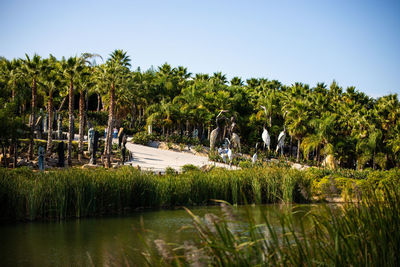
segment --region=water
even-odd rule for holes
[[[123,217],[91,218],[58,222],[44,222],[22,223],[10,225],[0,225],[0,266],[88,266],[92,263],[96,266],[107,265],[108,262],[123,264],[125,258],[140,265],[143,260],[140,255],[145,246],[139,235],[146,235],[150,240],[163,239],[169,242],[181,243],[185,240],[192,240],[196,243],[197,237],[193,229],[186,229],[179,231],[184,225],[190,225],[192,220],[185,210],[164,210],[139,212]],[[261,206],[250,206],[257,222],[262,220],[260,208],[265,212],[272,224],[278,227],[278,221],[274,214],[288,211],[290,207],[279,205],[265,205]],[[190,209],[198,216],[203,216],[208,213],[222,214],[219,207],[199,207]],[[319,207],[314,205],[296,205],[295,210],[305,212]],[[244,213],[244,207],[237,207],[233,209],[239,213]],[[144,231],[141,222],[143,222],[144,228],[149,231]],[[293,215],[302,218],[300,214]]]

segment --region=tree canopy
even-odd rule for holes
[[[80,102],[79,119],[84,120],[83,106],[86,112],[108,112],[110,117],[107,127],[122,126],[134,132],[144,131],[150,123],[155,132],[166,135],[174,133],[188,133],[198,128],[200,138],[208,139],[208,133],[215,125],[215,118],[220,110],[229,110],[229,116],[235,116],[243,144],[252,147],[260,140],[264,124],[270,133],[272,145],[276,145],[278,133],[286,127],[290,138],[286,138],[287,147],[291,146],[296,153],[288,152],[297,158],[319,161],[326,155],[333,155],[341,167],[357,168],[370,167],[390,168],[399,165],[400,155],[400,104],[397,94],[391,94],[374,99],[353,87],[343,88],[334,80],[328,85],[322,82],[312,86],[300,82],[289,85],[285,85],[278,81],[265,78],[250,78],[245,81],[240,77],[234,77],[229,81],[222,72],[191,74],[185,66],[174,67],[167,63],[160,66],[143,71],[139,68],[131,70],[131,60],[124,50],[115,50],[102,64],[97,65],[93,59],[99,55],[86,53],[81,56],[58,60],[54,57],[42,58],[36,55],[31,58],[27,55],[25,59],[0,59],[0,93],[2,114],[9,112],[4,103],[14,103],[12,113],[23,121],[29,112],[35,115],[35,109],[42,108],[47,110],[53,108],[53,97],[57,106],[61,105],[67,94],[71,94],[71,101],[78,92],[85,103]],[[70,105],[70,117],[79,110],[74,105]],[[260,106],[266,106],[267,118]]]

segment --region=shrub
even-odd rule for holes
[[[183,166],[182,167],[182,172],[184,173],[194,171],[199,171],[200,169],[196,166],[191,164],[187,164]]]
[[[169,175],[173,175],[177,174],[177,171],[171,167],[167,167],[165,171],[166,174]]]
[[[185,147],[185,144],[181,143],[179,145],[179,149],[180,151],[184,151]]]
[[[201,145],[195,145],[193,149],[196,150],[194,151],[198,153],[203,152],[203,146]]]
[[[140,132],[139,132],[134,135],[132,141],[134,143],[144,145],[148,145],[150,141],[154,140],[153,137],[153,135],[151,135],[144,131]]]

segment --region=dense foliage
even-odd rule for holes
[[[3,110],[7,103],[15,103],[14,114],[27,123],[27,114],[34,118],[39,108],[61,112],[67,108],[65,103],[73,102],[74,94],[78,94],[79,105],[69,103],[69,124],[73,123],[73,117],[79,117],[80,150],[81,155],[85,119],[93,123],[111,129],[115,126],[125,127],[131,133],[147,131],[147,125],[152,125],[154,132],[164,136],[174,134],[190,134],[194,129],[198,129],[200,139],[207,139],[211,129],[215,127],[215,117],[221,109],[229,110],[228,116],[236,116],[242,142],[248,149],[260,141],[264,123],[270,134],[273,149],[276,145],[278,135],[285,125],[291,138],[286,138],[286,155],[296,156],[298,160],[313,160],[320,163],[325,155],[333,155],[340,167],[361,169],[365,167],[385,169],[400,165],[400,103],[396,94],[392,94],[375,99],[368,96],[352,87],[344,89],[334,80],[329,86],[324,83],[318,83],[314,87],[301,83],[290,85],[283,85],[279,81],[262,78],[251,78],[244,81],[235,76],[229,83],[223,73],[217,72],[212,75],[204,74],[191,74],[184,66],[173,67],[166,63],[156,69],[151,68],[145,71],[129,69],[131,59],[121,50],[115,50],[105,62],[98,65],[94,59],[100,60],[100,56],[86,53],[79,57],[58,60],[52,56],[43,59],[36,55],[31,58],[9,60],[2,58],[0,64],[0,103]],[[109,111],[108,125],[106,125],[105,111]],[[109,141],[106,146],[106,154],[110,154]],[[260,105],[266,106],[266,114],[261,110]],[[68,101],[68,94],[73,95]],[[47,146],[51,146],[50,139]]]

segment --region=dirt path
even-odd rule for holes
[[[205,165],[214,165],[214,163],[208,160],[208,157],[200,156],[187,152],[177,152],[168,150],[164,150],[156,148],[140,145],[129,143],[127,143],[126,146],[129,151],[132,152],[133,160],[125,163],[134,166],[140,165],[141,169],[154,171],[155,172],[165,172],[166,167],[170,167],[178,171],[181,171],[181,167],[187,164],[191,164],[196,166],[201,167]],[[230,168],[227,164],[215,163],[219,167]],[[233,165],[232,169],[237,169]]]

